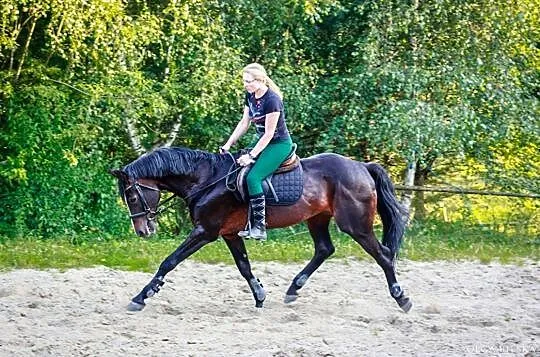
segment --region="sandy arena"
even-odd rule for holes
[[[256,309],[247,284],[234,266],[203,264],[187,260],[167,276],[166,284],[158,295],[148,300],[144,311],[136,313],[125,311],[129,300],[151,279],[151,274],[114,270],[103,267],[57,271],[16,270],[0,273],[0,319],[4,321],[0,341],[0,356],[281,356],[540,356],[540,268],[537,262],[528,262],[521,266],[464,262],[423,262],[399,261],[397,278],[414,304],[410,313],[404,314],[389,295],[382,270],[372,261],[332,260],[324,264],[310,279],[296,302],[288,305],[283,303],[284,294],[292,279],[303,267],[298,264],[252,262],[254,274],[262,281],[267,292],[264,309]]]

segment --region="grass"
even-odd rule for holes
[[[540,239],[536,233],[525,229],[502,232],[496,227],[481,225],[468,225],[460,222],[456,223],[425,222],[421,224],[415,224],[408,231],[403,248],[404,254],[408,259],[421,261],[438,260],[478,260],[485,263],[496,260],[502,263],[518,263],[524,260],[531,260],[538,261],[540,257]]]
[[[0,269],[35,268],[39,269],[52,268],[62,269],[88,267],[99,265],[125,270],[154,272],[162,261],[180,244],[183,239],[159,236],[155,239],[145,240],[133,237],[125,238],[105,238],[95,237],[46,239],[32,238],[18,239],[0,238]],[[518,233],[498,232],[485,227],[456,224],[443,224],[437,223],[414,224],[407,232],[401,254],[403,258],[419,261],[446,260],[479,260],[486,263],[495,260],[505,263],[519,263],[525,260],[538,260],[540,256],[540,240],[534,235],[525,235]],[[305,227],[300,226],[295,229],[284,229],[271,231],[267,242],[246,241],[249,256],[252,261],[304,262],[312,258],[313,252],[313,244]],[[371,259],[350,237],[340,232],[333,226],[331,232],[336,251],[332,258],[344,258]],[[234,264],[233,260],[225,243],[221,239],[208,245],[189,258],[200,262]]]
[[[41,239],[7,240],[0,244],[0,269],[37,268],[41,269],[50,268],[66,269],[70,268],[89,267],[100,265],[126,270],[153,272],[166,257],[181,243],[182,239],[163,238],[154,240],[144,240],[137,238],[97,241],[85,241],[75,244],[69,239],[63,239],[45,240]],[[309,237],[303,235],[289,241],[272,241],[271,237],[267,242],[246,241],[246,246],[251,261],[261,261],[300,262],[309,260],[313,254],[313,245]],[[189,258],[201,262],[235,264],[224,241],[221,239],[206,246]],[[335,257],[343,257],[355,256],[361,259],[368,257],[351,239],[350,242],[336,243],[337,251]]]

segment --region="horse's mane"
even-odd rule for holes
[[[199,150],[194,150],[182,147],[165,147],[156,149],[141,156],[137,159],[124,167],[123,171],[127,173],[132,179],[143,178],[160,178],[168,176],[181,175],[185,175],[193,173],[202,162],[209,162],[213,170],[221,163],[227,160],[227,156],[215,154]]]

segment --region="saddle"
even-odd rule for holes
[[[293,143],[293,147],[290,153],[276,171],[264,179],[262,183],[263,190],[266,200],[266,205],[271,206],[292,205],[302,196],[303,188],[303,171],[300,159],[296,154],[297,145]],[[247,188],[246,177],[253,164],[251,164],[241,169],[237,174],[235,186],[227,185],[227,188],[233,192],[235,196],[239,201],[244,203],[249,201],[249,194]]]

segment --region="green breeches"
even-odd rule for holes
[[[286,140],[268,144],[266,148],[261,152],[255,163],[249,172],[246,178],[249,193],[250,197],[257,196],[263,193],[262,184],[263,179],[273,173],[281,164],[292,150],[292,141],[290,138]]]

